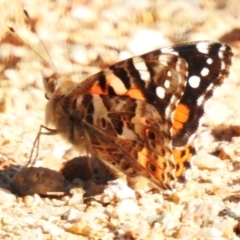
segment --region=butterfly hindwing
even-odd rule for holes
[[[71,141],[78,149],[77,141],[82,135],[83,129],[87,135],[85,141],[90,140],[87,144],[91,144],[92,153],[105,163],[115,169],[123,172],[130,177],[141,175],[153,180],[159,186],[163,188],[169,188],[171,183],[174,179],[172,172],[174,169],[174,162],[169,160],[172,154],[170,146],[171,139],[170,136],[170,121],[166,121],[166,119],[162,118],[153,106],[143,101],[125,97],[91,94],[85,94],[77,98],[75,102],[76,106],[74,112],[67,112],[72,120],[72,130]],[[83,112],[85,114],[84,118],[80,119]]]

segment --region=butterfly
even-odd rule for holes
[[[48,77],[43,78],[45,93],[48,100],[45,113],[46,123],[45,129],[49,130],[49,134],[59,134],[80,151],[84,150],[89,157],[97,158],[105,165],[111,169],[122,172],[129,177],[143,176],[149,179],[162,189],[173,189],[175,182],[184,180],[186,170],[190,167],[190,159],[195,155],[194,136],[204,112],[204,108],[207,101],[213,94],[216,87],[220,85],[228,75],[233,54],[230,47],[223,43],[207,41],[197,41],[163,48],[119,62],[82,81],[74,82],[69,76],[59,75],[55,73]],[[93,167],[93,176],[97,177],[98,170]]]

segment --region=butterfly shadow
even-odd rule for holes
[[[42,167],[27,167],[19,165],[13,165],[4,167],[4,169],[0,171],[0,188],[5,189],[11,192],[16,195],[23,197],[27,195],[32,195],[37,194],[43,197],[56,198],[60,198],[67,195],[72,195],[75,189],[82,189],[83,194],[83,198],[88,199],[102,193],[108,181],[116,179],[112,174],[105,175],[107,176],[107,178],[96,181],[92,179],[91,172],[89,168],[88,159],[87,157],[77,157],[66,162],[60,171],[56,171],[48,168]]]

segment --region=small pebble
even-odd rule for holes
[[[67,212],[63,214],[63,219],[67,220],[69,222],[73,222],[78,220],[76,219],[79,219],[83,214],[84,213],[75,208],[70,208]]]
[[[216,238],[220,240],[220,239],[224,239],[225,238],[220,238],[223,234],[223,232],[213,227],[206,227],[201,229],[200,229],[197,234],[197,235],[199,238],[208,239]]]
[[[209,154],[204,154],[202,155],[198,155],[193,158],[193,164],[197,166],[198,168],[202,170],[204,169],[208,170],[213,171],[224,168],[225,167],[225,163],[219,158]]]
[[[126,183],[120,179],[116,179],[118,180],[108,182],[108,186],[105,189],[103,194],[102,195],[101,200],[105,203],[109,202],[113,200],[119,201],[124,199],[131,198],[135,198],[136,196],[134,191],[126,185]]]
[[[0,188],[0,204],[3,206],[12,206],[16,201],[16,196],[11,193],[11,192],[6,189]]]

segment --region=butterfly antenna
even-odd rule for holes
[[[28,13],[26,9],[23,9],[24,14],[29,21],[29,22],[31,26],[32,31],[36,34],[44,49],[47,54],[47,55],[52,66],[52,68],[53,72],[57,72],[55,65],[53,62],[49,52],[46,47],[38,33],[33,25],[31,20],[32,20]],[[9,29],[20,41],[32,51],[41,59],[48,65],[50,64],[35,50],[27,43],[22,39],[12,26],[8,26]]]
[[[32,20],[29,14],[26,9],[23,9],[23,11],[26,17],[29,21],[32,29],[34,33],[38,36],[39,40],[41,43],[45,51],[46,52],[50,62],[51,62],[51,64],[53,68],[54,72],[57,72],[57,70],[55,66],[54,62],[53,62],[49,52],[42,40],[31,21]]]

